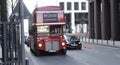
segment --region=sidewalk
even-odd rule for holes
[[[0,39],[0,58],[2,58],[2,46],[1,45],[2,41]]]
[[[103,45],[108,46],[115,47],[119,47],[120,49],[120,41],[107,40],[97,39],[89,39],[89,34],[85,33],[79,33],[77,34],[77,33],[73,35],[79,36],[81,43],[82,41],[85,45],[85,43],[88,44],[88,43],[93,44]]]
[[[94,39],[83,38],[79,40],[83,42],[83,43],[87,43],[88,45],[88,43],[101,45],[110,46],[115,47],[119,47],[120,49],[120,41],[107,40],[105,40],[97,39],[99,40],[95,39]]]

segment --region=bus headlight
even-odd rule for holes
[[[62,46],[65,46],[65,42],[62,42]]]
[[[39,47],[42,47],[42,44],[38,44]]]

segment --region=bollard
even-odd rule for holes
[[[93,45],[94,43],[94,39],[92,39]]]
[[[98,43],[98,38],[97,40],[97,45]]]
[[[102,46],[103,44],[103,38],[102,40]]]
[[[108,44],[108,38],[107,40],[107,46]]]
[[[90,38],[88,38],[88,48],[90,49],[91,48],[90,45]]]
[[[115,41],[113,39],[113,46],[115,46]]]
[[[25,60],[25,65],[29,65],[29,59],[27,57]]]
[[[85,38],[85,43],[87,43],[86,39],[86,35]]]

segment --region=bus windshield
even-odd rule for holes
[[[62,34],[62,29],[64,28],[60,25],[53,25],[49,26],[37,26],[37,35],[40,36],[49,36],[49,34],[52,35],[57,35]]]
[[[49,26],[37,26],[37,32],[38,36],[48,36],[49,34]]]

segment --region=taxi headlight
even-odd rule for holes
[[[62,46],[65,46],[65,42],[62,42]]]
[[[78,44],[81,44],[81,42],[78,42]]]
[[[37,45],[40,47],[42,47],[42,44]]]
[[[69,44],[69,41],[65,41],[68,43],[65,44]]]

